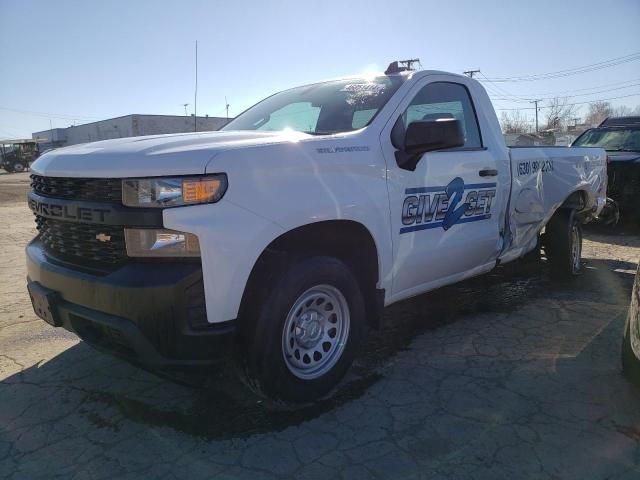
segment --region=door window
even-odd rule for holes
[[[445,82],[434,82],[423,87],[414,98],[403,115],[405,129],[412,121],[427,120],[434,120],[450,118],[455,118],[460,122],[465,141],[464,148],[481,148],[482,144],[475,112],[467,89],[460,84]]]

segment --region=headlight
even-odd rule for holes
[[[196,257],[200,255],[200,250],[197,236],[192,234],[178,231],[163,229],[131,229],[125,228],[125,239],[127,255],[131,257]]]
[[[142,207],[163,208],[216,202],[220,200],[226,191],[227,187],[227,174],[216,174],[214,175],[181,177],[132,179],[123,180],[122,187],[123,205],[131,207]]]

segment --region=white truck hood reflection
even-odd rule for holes
[[[83,177],[87,178],[102,177],[110,178],[144,176],[167,176],[205,173],[206,166],[217,153],[224,150],[287,142],[295,142],[311,136],[298,132],[223,131],[225,132],[201,132],[124,138],[81,144],[54,150],[43,155],[32,166],[32,172],[41,175],[59,177]]]

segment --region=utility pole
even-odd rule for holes
[[[542,101],[543,100],[537,99],[529,102],[535,104],[535,128],[537,134],[539,132],[538,119],[538,103]]]
[[[187,107],[190,104],[186,103],[184,105],[183,103],[185,114],[185,116],[188,116]]]
[[[225,96],[226,114],[226,119],[229,120],[229,109],[230,105],[228,103],[227,97]]]
[[[471,70],[465,71],[462,73],[472,78],[474,78],[473,77],[475,73],[479,73],[481,72],[480,69],[474,69],[476,70]]]
[[[194,132],[197,132],[197,99],[198,77],[198,43],[196,39],[195,46],[195,81],[194,104]]]

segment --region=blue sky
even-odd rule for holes
[[[199,79],[198,114],[224,116],[225,96],[229,98],[231,116],[274,91],[317,80],[375,70],[383,70],[392,59],[419,57],[423,67],[459,72],[477,67],[489,78],[545,73],[591,64],[640,51],[640,0],[525,1],[378,0],[356,1],[243,1],[64,1],[0,0],[0,137],[29,137],[35,131],[133,113],[184,114],[184,102],[192,113],[194,82],[194,40],[199,44]],[[498,96],[513,95],[524,98],[582,94],[572,102],[638,94],[611,101],[616,105],[640,106],[640,60],[609,68],[551,80],[501,83],[488,86]],[[530,107],[511,98],[495,102],[498,108]]]

